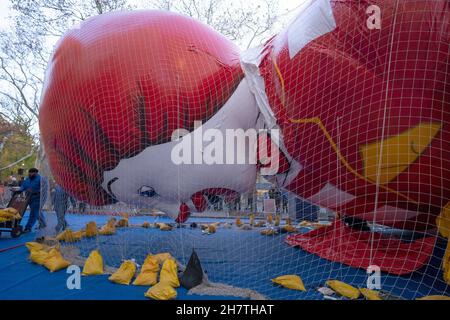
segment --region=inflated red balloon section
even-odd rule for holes
[[[243,53],[229,41],[208,27],[187,17],[165,12],[150,11],[112,13],[92,18],[65,35],[58,44],[49,66],[40,111],[40,129],[51,169],[56,181],[78,199],[97,205],[104,205],[114,201],[102,185],[103,173],[114,168],[120,160],[135,156],[147,147],[168,142],[173,131],[182,127],[192,132],[195,120],[208,121],[232,95],[241,80],[247,79],[268,126],[281,128],[284,152],[298,164],[298,173],[281,185],[309,201],[335,211],[342,217],[348,216],[392,227],[420,231],[436,229],[436,219],[450,200],[450,91],[448,79],[450,34],[449,29],[450,14],[447,1],[335,1],[321,0],[307,3],[287,28],[260,47]],[[362,268],[376,262],[383,270],[398,274],[410,273],[426,263],[435,242],[435,236],[423,237],[412,243],[369,236],[339,222],[308,234],[287,237],[287,242],[328,259]],[[375,4],[381,14],[379,24],[370,26],[370,15],[378,10],[366,11]]]

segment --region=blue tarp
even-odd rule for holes
[[[203,267],[211,281],[252,289],[272,299],[321,299],[321,295],[315,290],[329,279],[337,279],[359,287],[365,287],[367,276],[365,270],[357,269],[328,261],[298,249],[287,246],[284,242],[285,235],[271,236],[261,236],[258,230],[244,231],[234,227],[230,229],[219,228],[216,234],[202,235],[200,228],[194,229],[186,228],[164,231],[135,227],[117,229],[117,234],[112,236],[102,236],[91,239],[84,239],[76,244],[83,256],[87,256],[92,249],[99,249],[106,263],[117,267],[123,259],[134,259],[141,264],[148,253],[169,252],[181,262],[186,264],[194,247],[197,252]],[[143,295],[148,288],[144,287],[116,285],[109,282],[106,276],[82,277],[82,290],[68,290],[65,283],[69,275],[64,271],[49,273],[44,267],[32,264],[27,259],[28,253],[25,246],[0,253],[0,299],[146,299]],[[450,288],[442,283],[442,272],[439,267],[445,244],[441,243],[436,246],[435,254],[428,266],[408,276],[402,277],[383,274],[381,279],[382,289],[403,297],[409,299],[431,294],[450,294]],[[270,279],[284,274],[297,274],[301,276],[308,290],[306,293],[273,286]],[[103,224],[111,217],[90,215],[66,215],[71,229],[78,230],[89,221],[96,221],[99,226]],[[8,239],[3,236],[0,240],[0,249],[31,241],[35,235],[28,234],[16,239]],[[218,297],[187,295],[186,289],[178,288],[178,299],[226,299],[230,297]],[[138,224],[147,221],[169,222],[169,219],[149,217],[131,217],[130,224]],[[199,221],[197,218],[189,221]]]

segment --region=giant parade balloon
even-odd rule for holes
[[[246,78],[251,80],[260,107],[270,127],[281,127],[283,139],[282,149],[296,166],[277,175],[276,180],[284,186],[310,202],[337,212],[341,218],[334,225],[307,234],[288,237],[287,242],[329,259],[360,267],[366,267],[373,263],[392,273],[404,273],[418,268],[426,262],[434,246],[435,237],[422,237],[415,242],[407,243],[360,231],[354,225],[364,226],[367,222],[402,229],[425,231],[435,229],[437,217],[443,233],[448,235],[450,214],[450,94],[448,77],[450,36],[449,27],[450,12],[447,1],[338,1],[319,0],[306,2],[288,27],[261,47],[251,50],[243,55]],[[350,221],[350,227],[341,221]]]
[[[228,129],[243,130],[264,129],[276,145],[267,146],[278,169],[267,177],[279,187],[287,189],[307,201],[336,212],[337,218],[333,224],[308,233],[288,236],[286,242],[327,259],[363,268],[374,265],[387,272],[403,274],[417,270],[428,261],[436,240],[436,228],[447,238],[450,224],[450,92],[448,83],[450,14],[447,0],[405,2],[390,0],[358,1],[311,0],[304,2],[289,25],[262,45],[240,53],[238,48],[212,29],[192,19],[171,13],[154,11],[119,12],[93,17],[67,33],[58,43],[47,71],[40,110],[40,126],[43,142],[55,180],[77,199],[96,205],[103,205],[119,201],[163,210],[179,222],[185,221],[191,212],[205,210],[210,196],[219,195],[231,198],[254,188],[257,171],[267,163],[258,145],[232,146],[231,151],[247,155],[257,148],[258,163],[195,162],[197,154],[205,155],[212,137],[202,138],[202,129],[225,134]],[[369,224],[413,231],[412,238],[407,241],[370,232]],[[175,155],[193,157],[193,163],[177,162],[173,157],[181,142],[193,142],[191,148]],[[224,153],[230,151],[228,146],[222,146]]]

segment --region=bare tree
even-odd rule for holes
[[[210,26],[220,33],[239,44],[243,48],[248,48],[269,37],[280,15],[278,3],[276,0],[264,0],[256,1],[252,0],[244,1],[222,0],[148,0],[148,7],[175,12],[190,16]]]
[[[39,139],[37,128],[39,102],[46,68],[54,45],[57,41],[67,30],[90,17],[116,10],[127,10],[135,8],[144,9],[156,9],[172,11],[190,16],[207,24],[230,39],[236,42],[244,49],[254,45],[270,36],[279,16],[278,4],[276,0],[249,0],[245,1],[235,0],[78,0],[10,0],[11,7],[15,13],[11,19],[11,31],[0,32],[0,116],[12,123],[17,123],[28,129],[33,135],[36,143]],[[39,149],[38,161],[43,163],[46,155]]]

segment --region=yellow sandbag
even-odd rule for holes
[[[159,264],[158,259],[156,259],[153,255],[149,254],[146,258],[141,268],[140,274],[138,275],[133,283],[135,285],[155,285],[157,282],[159,268]]]
[[[264,225],[264,221],[258,221],[255,225],[255,227],[263,227]]]
[[[43,265],[48,256],[48,252],[44,250],[32,250],[29,257],[31,261],[37,264],[42,265]]]
[[[274,226],[279,226],[280,224],[280,216],[278,215],[276,215],[275,220]]]
[[[261,231],[260,234],[263,235],[275,235],[276,233],[276,231],[272,229],[265,229]]]
[[[311,222],[309,222],[305,220],[304,220],[298,224],[300,225],[298,226],[302,227],[306,227],[311,226]]]
[[[119,269],[108,278],[110,281],[115,283],[129,285],[136,271],[136,266],[134,262],[130,260],[125,260],[121,265]]]
[[[44,250],[44,248],[48,247],[43,244],[36,242],[26,242],[25,245],[31,254],[32,251],[39,250]]]
[[[334,291],[340,295],[351,299],[355,299],[359,298],[360,294],[360,291],[356,288],[350,285],[340,281],[336,280],[329,280],[327,281],[326,282],[327,286],[334,290]]]
[[[272,214],[269,214],[267,217],[267,222],[270,226],[273,222],[273,218]]]
[[[159,263],[158,259],[154,256],[150,254],[149,254],[144,261],[144,262],[141,268],[141,272],[143,271],[158,272],[159,270]],[[168,254],[169,256],[171,255],[169,254]]]
[[[122,218],[124,219],[121,219],[117,222],[116,227],[128,227],[129,225],[128,219],[126,218]]]
[[[208,226],[207,232],[211,234],[215,233],[216,231],[216,226],[213,224],[212,224]]]
[[[100,231],[99,229],[99,234],[102,235],[113,235],[116,231],[115,223],[115,219],[109,221],[108,222],[108,223],[101,227]]]
[[[80,240],[82,236],[82,232],[80,231],[74,232],[70,229],[68,228],[56,236],[56,239],[60,241],[68,242],[69,243],[74,242]]]
[[[145,271],[141,271],[134,281],[133,284],[133,285],[152,286],[156,284],[157,283],[158,273],[156,272]]]
[[[366,288],[361,288],[359,289],[361,293],[366,299],[367,300],[383,300],[380,296],[378,291],[373,290]]]
[[[88,238],[97,236],[98,232],[97,226],[95,221],[91,221],[86,224],[85,236],[88,237]]]
[[[74,241],[79,241],[84,235],[85,237],[85,232],[81,230],[77,231],[72,233]]]
[[[164,223],[159,223],[158,226],[160,230],[164,231],[168,231],[172,230],[172,227],[171,226]]]
[[[167,259],[163,264],[160,274],[160,283],[165,283],[175,288],[180,286],[180,285],[177,272],[177,266],[176,262],[172,259]]]
[[[7,207],[9,208],[1,209],[0,212],[1,212],[9,214],[15,215],[19,213],[17,209],[11,207]]]
[[[69,260],[64,259],[60,252],[56,249],[52,249],[48,254],[47,258],[45,260],[43,265],[52,272],[54,272],[65,268],[69,266],[70,264]]]
[[[144,222],[142,225],[143,228],[150,228],[150,223],[148,222]]]
[[[82,273],[82,275],[88,276],[89,275],[100,275],[104,273],[103,266],[103,259],[99,251],[97,250],[93,250],[89,255],[89,256],[85,262]]]
[[[254,214],[253,213],[249,215],[249,225],[252,226],[254,225]]]
[[[149,298],[156,300],[168,300],[176,298],[177,294],[176,290],[168,284],[159,282],[148,290],[144,295]]]
[[[291,218],[287,217],[285,221],[287,226],[288,224],[290,226],[292,223]]]
[[[415,299],[417,300],[450,300],[450,296],[436,295],[428,295],[430,296],[426,296],[419,298]]]
[[[304,291],[306,291],[306,289],[303,283],[301,278],[297,275],[284,275],[270,280],[273,282],[289,289]]]
[[[237,227],[241,227],[243,224],[240,218],[239,217],[237,218],[236,219],[235,223]]]
[[[0,219],[6,221],[12,220],[15,219],[20,219],[21,217],[17,210],[13,208],[8,208],[4,209],[0,209]]]
[[[154,256],[155,260],[156,258],[159,264],[163,264],[167,259],[172,259],[172,258],[171,254],[166,252],[167,253],[159,253],[155,255]]]
[[[289,233],[292,233],[297,231],[297,229],[291,225],[286,225],[282,227],[282,230]]]

